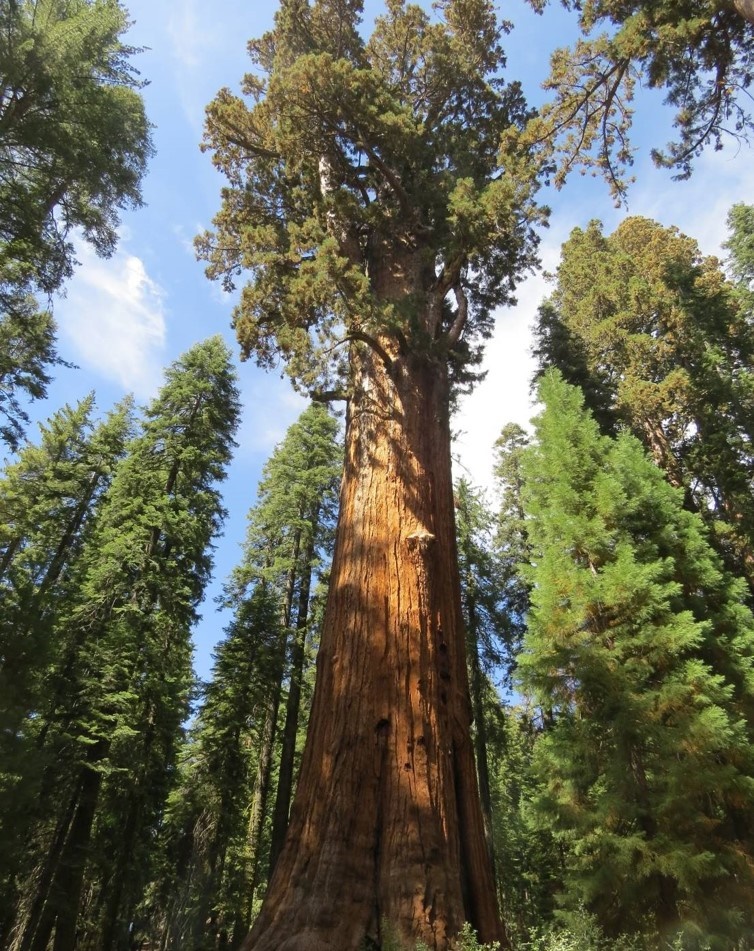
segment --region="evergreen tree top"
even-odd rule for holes
[[[272,31],[249,45],[255,71],[244,79],[245,100],[223,89],[208,109],[205,142],[228,181],[214,230],[198,239],[199,254],[208,261],[208,274],[229,288],[249,276],[233,319],[243,352],[270,367],[282,356],[294,381],[305,388],[343,383],[342,344],[357,341],[370,345],[387,361],[399,348],[431,353],[463,365],[471,359],[470,345],[491,333],[491,308],[511,300],[517,276],[534,261],[533,169],[519,157],[499,153],[501,132],[529,116],[517,83],[505,84],[499,75],[506,62],[500,44],[508,25],[498,22],[490,0],[443,0],[432,17],[417,5],[391,0],[366,41],[358,31],[361,3],[283,0]]]

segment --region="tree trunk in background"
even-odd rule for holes
[[[102,781],[102,773],[95,768],[107,755],[109,744],[105,741],[99,740],[91,746],[81,773],[78,801],[68,837],[59,858],[49,894],[39,921],[29,923],[27,933],[34,936],[31,941],[22,945],[33,951],[46,951],[54,928],[53,951],[73,951],[76,945],[76,925],[93,824]]]
[[[254,789],[254,796],[250,813],[248,837],[249,843],[251,880],[249,899],[249,906],[253,905],[255,893],[260,881],[260,859],[263,825],[269,791],[272,765],[272,759],[279,708],[282,676],[278,681],[269,702],[263,727],[256,779]]]
[[[484,824],[486,844],[493,873],[495,875],[495,857],[493,827],[492,802],[489,773],[487,735],[483,695],[485,682],[477,647],[475,643],[471,660],[471,695],[475,726],[474,739],[475,754],[478,774],[480,799]],[[472,612],[472,626],[474,621]]]
[[[283,732],[277,790],[273,816],[270,851],[270,874],[273,871],[283,845],[288,823],[292,791],[296,741],[298,732],[301,692],[304,665],[310,591],[317,519],[312,520],[315,527],[302,559],[303,572],[300,583],[295,635],[292,653],[290,681]]]
[[[436,951],[444,951],[465,920],[470,921],[483,941],[504,940],[485,840],[470,733],[471,716],[457,562],[450,460],[449,389],[445,360],[397,353],[389,363],[373,352],[353,349],[354,389],[350,402],[339,522],[309,730],[288,833],[257,922],[243,947],[257,951],[355,951],[367,936],[378,948],[391,934],[410,948],[419,938]]]
[[[28,951],[34,930],[42,914],[57,867],[57,862],[69,833],[76,811],[80,790],[76,788],[70,793],[67,805],[56,823],[56,827],[42,864],[36,869],[31,882],[28,897],[22,895],[16,910],[16,939],[9,944],[11,951]]]

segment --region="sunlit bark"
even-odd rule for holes
[[[389,351],[390,361],[357,343],[352,356],[353,390],[347,424],[345,469],[330,591],[322,634],[310,727],[286,842],[275,869],[261,914],[244,948],[259,951],[357,949],[367,936],[378,948],[389,932],[410,947],[419,938],[431,948],[443,951],[465,920],[470,920],[485,941],[502,938],[483,829],[469,729],[471,718],[462,626],[450,466],[449,389],[446,363],[427,356]]]

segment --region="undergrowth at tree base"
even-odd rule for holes
[[[754,936],[720,940],[690,931],[680,932],[670,935],[662,936],[655,933],[625,934],[617,936],[606,936],[600,927],[596,917],[583,910],[570,916],[568,926],[549,925],[541,930],[512,941],[512,951],[754,951]],[[496,942],[486,944],[479,942],[475,931],[469,923],[465,923],[451,945],[451,951],[500,951],[500,944]],[[381,943],[378,951],[404,951],[405,947],[396,936],[394,928],[387,922],[383,922],[381,929]],[[419,941],[411,951],[432,951],[425,942]],[[373,951],[373,947],[362,951]]]

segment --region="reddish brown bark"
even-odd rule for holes
[[[486,847],[470,735],[471,718],[460,601],[450,464],[449,391],[446,361],[390,351],[391,363],[359,343],[353,353],[354,389],[349,406],[340,516],[309,731],[288,833],[257,922],[243,946],[248,951],[354,951],[361,946],[381,946],[386,928],[408,948],[421,938],[432,950],[444,951],[465,920],[470,920],[484,941],[503,939]]]

